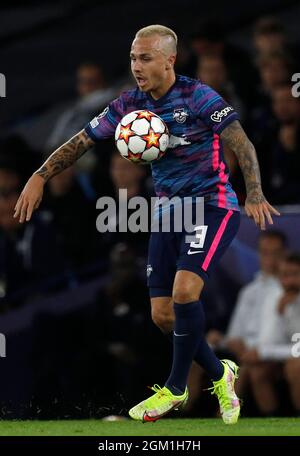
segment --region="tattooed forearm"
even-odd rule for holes
[[[84,130],[83,130],[74,136],[67,142],[54,151],[50,156],[44,163],[35,173],[41,176],[46,181],[70,166],[84,154],[94,143]]]
[[[244,177],[247,193],[248,200],[252,203],[259,203],[265,200],[264,196],[262,192],[261,183],[260,170],[254,146],[249,139],[238,121],[234,121],[227,127],[223,130],[220,136],[222,140],[236,155]]]

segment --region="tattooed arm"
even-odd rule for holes
[[[47,181],[54,176],[74,164],[94,143],[84,130],[82,130],[68,141],[51,154],[49,158],[44,163],[30,178],[24,188],[16,204],[15,209],[14,217],[19,219],[20,222],[29,221],[34,210],[37,209],[42,199],[44,186]]]
[[[41,167],[41,168],[34,173],[42,177],[46,181],[62,171],[67,168],[74,164],[94,143],[83,129],[55,151],[50,156]]]
[[[239,121],[235,121],[223,130],[220,136],[223,142],[236,154],[245,182],[247,194],[245,205],[245,210],[248,216],[253,218],[256,224],[260,226],[261,229],[265,230],[265,218],[266,216],[269,223],[273,225],[273,222],[271,214],[280,215],[279,212],[270,205],[265,198],[262,192],[260,170],[254,146],[248,138]]]

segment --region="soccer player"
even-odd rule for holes
[[[265,229],[266,219],[272,225],[272,214],[280,215],[266,200],[262,191],[259,167],[254,147],[247,137],[239,122],[237,113],[213,90],[199,81],[175,74],[174,67],[176,57],[177,35],[170,29],[160,25],[151,25],[138,31],[133,41],[130,54],[132,72],[138,88],[123,93],[81,131],[56,150],[32,176],[21,193],[15,209],[15,216],[22,222],[30,220],[32,213],[40,204],[45,183],[55,175],[71,165],[97,141],[113,136],[117,125],[124,115],[135,110],[148,110],[156,113],[166,122],[173,138],[170,149],[159,161],[152,163],[152,173],[157,196],[178,197],[194,196],[205,197],[204,220],[207,231],[202,233],[202,244],[185,242],[185,230],[180,233],[152,232],[149,247],[148,283],[151,299],[152,319],[165,334],[173,333],[173,363],[169,377],[162,388],[157,385],[153,387],[154,394],[131,409],[128,414],[134,419],[144,421],[154,421],[185,403],[188,397],[187,377],[193,359],[204,368],[212,380],[212,393],[217,395],[223,421],[229,424],[237,422],[240,411],[239,400],[234,391],[234,383],[237,376],[238,366],[230,360],[219,360],[206,342],[204,330],[204,315],[200,297],[202,289],[212,270],[236,234],[239,224],[239,209],[236,196],[228,179],[228,170],[223,158],[223,144],[232,149],[237,156],[245,181],[247,193],[245,211],[261,229]]]

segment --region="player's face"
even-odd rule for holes
[[[134,77],[140,90],[151,93],[154,98],[158,98],[165,94],[175,80],[175,76],[173,66],[175,60],[175,56],[166,56],[161,48],[161,41],[159,37],[155,36],[136,38],[133,42],[130,55],[131,63],[131,69]]]

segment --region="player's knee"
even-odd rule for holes
[[[191,287],[188,286],[188,284],[183,284],[179,286],[175,286],[173,292],[173,301],[176,303],[183,304],[191,302],[196,301],[199,299],[199,293],[194,291]]]
[[[158,309],[152,309],[151,316],[152,314],[152,320],[159,329],[166,334],[172,331],[174,326],[174,315],[172,312],[168,312],[162,311]]]
[[[204,284],[203,280],[197,275],[191,272],[179,270],[176,275],[173,287],[173,302],[181,304],[184,304],[196,301],[198,301]]]

